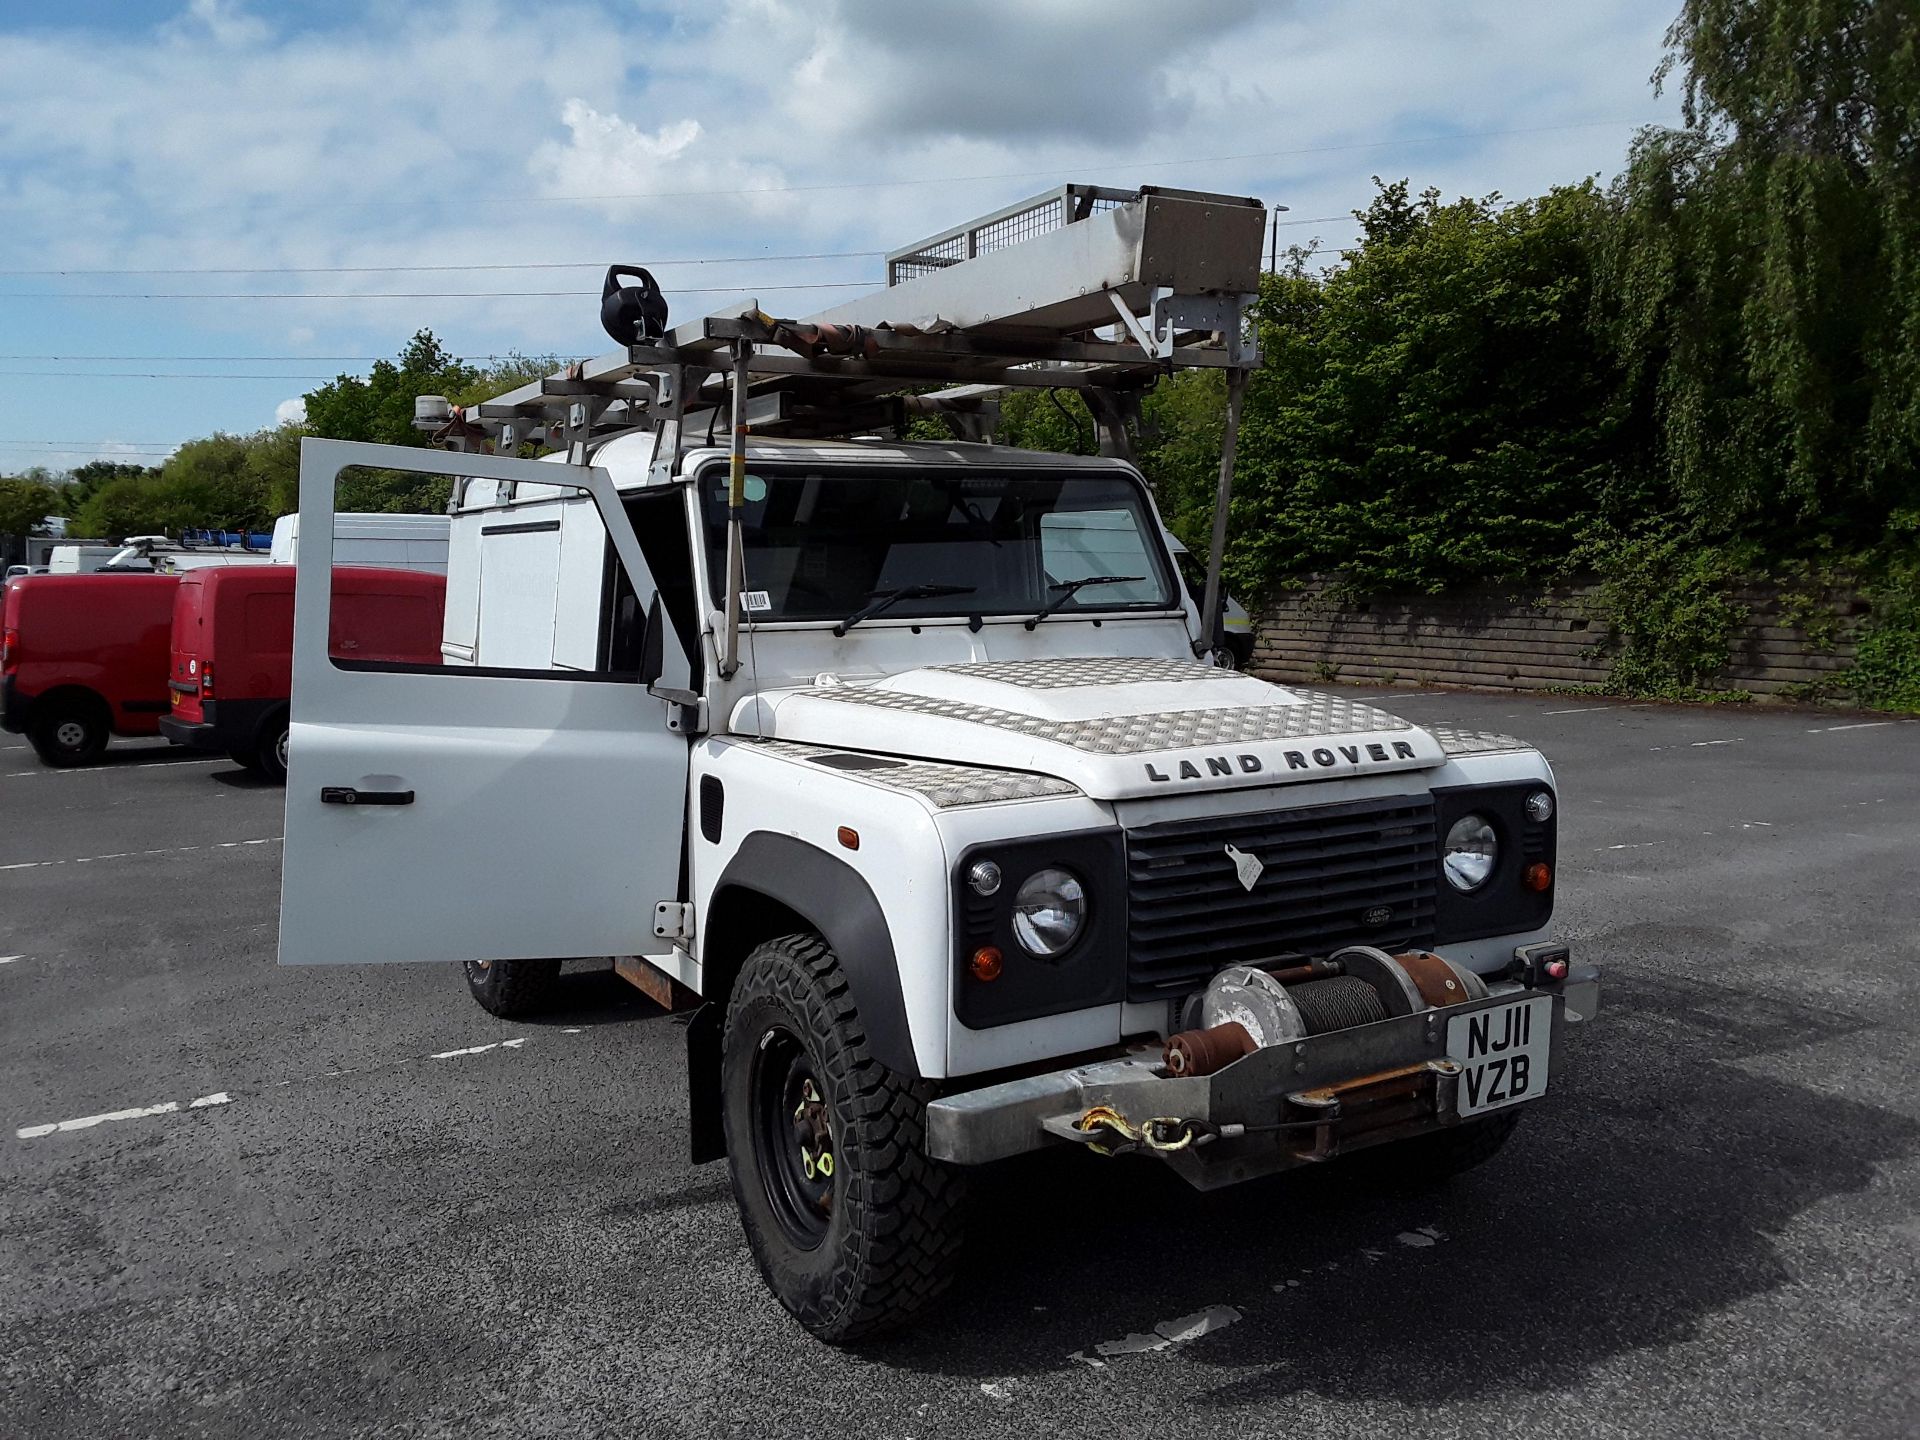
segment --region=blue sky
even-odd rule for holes
[[[1619,167],[1636,124],[1674,121],[1678,105],[1648,85],[1678,0],[1567,7],[1530,1],[990,0],[934,5],[895,0],[551,0],[547,4],[378,0],[293,6],[256,0],[0,0],[0,474],[121,454],[152,463],[192,436],[265,427],[319,380],[393,354],[422,326],[461,354],[599,354],[598,272],[613,261],[653,264],[680,319],[749,293],[779,313],[806,314],[880,281],[880,252],[1062,181],[1169,184],[1250,194],[1291,207],[1281,240],[1346,244],[1377,173],[1457,193],[1520,196]]]

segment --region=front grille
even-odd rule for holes
[[[1393,950],[1433,943],[1438,853],[1432,800],[1421,796],[1359,801],[1234,817],[1209,817],[1137,827],[1126,832],[1129,910],[1128,998],[1134,1002],[1176,996],[1199,986],[1223,965],[1290,954],[1321,955],[1343,944],[1363,943]],[[1251,891],[1243,887],[1229,844],[1264,866]]]

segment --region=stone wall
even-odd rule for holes
[[[1571,586],[1526,594],[1492,588],[1432,594],[1347,598],[1321,580],[1282,595],[1258,616],[1253,670],[1274,680],[1315,683],[1342,681],[1414,686],[1432,684],[1520,691],[1605,687],[1611,663],[1608,630],[1594,603],[1595,586]],[[1831,628],[1832,643],[1824,646],[1805,631],[1803,602],[1792,616],[1777,587],[1754,585],[1733,597],[1751,607],[1747,622],[1735,632],[1729,666],[1715,688],[1749,691],[1757,698],[1807,699],[1816,687],[1832,692],[1836,676],[1853,662],[1852,637],[1867,606],[1850,592],[1833,593],[1816,608],[1815,628]]]

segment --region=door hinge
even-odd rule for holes
[[[658,902],[655,907],[654,933],[657,938],[691,942],[694,937],[694,906],[689,902]]]
[[[707,700],[694,691],[657,686],[649,686],[649,694],[666,702],[667,728],[674,733],[690,735],[703,734],[707,729]]]

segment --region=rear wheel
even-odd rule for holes
[[[228,750],[228,756],[233,762],[249,770],[260,772],[261,762],[257,751],[250,747],[241,746]]]
[[[764,943],[748,957],[729,1001],[722,1051],[723,1115],[733,1190],[750,1247],[774,1296],[810,1331],[831,1342],[854,1342],[906,1320],[946,1289],[960,1248],[961,1175],[923,1154],[924,1114],[933,1086],[895,1075],[871,1054],[843,973],[833,953],[817,935],[799,934]]]
[[[283,715],[270,720],[262,730],[255,752],[257,758],[255,766],[264,777],[277,784],[285,784],[287,770],[289,726],[287,717]]]
[[[107,716],[98,704],[84,701],[43,702],[30,725],[28,739],[39,756],[47,765],[64,768],[94,763],[105,750],[108,740]]]
[[[535,1013],[550,1001],[559,978],[562,962],[556,959],[465,961],[464,969],[470,992],[483,1009],[501,1018],[516,1019]]]

